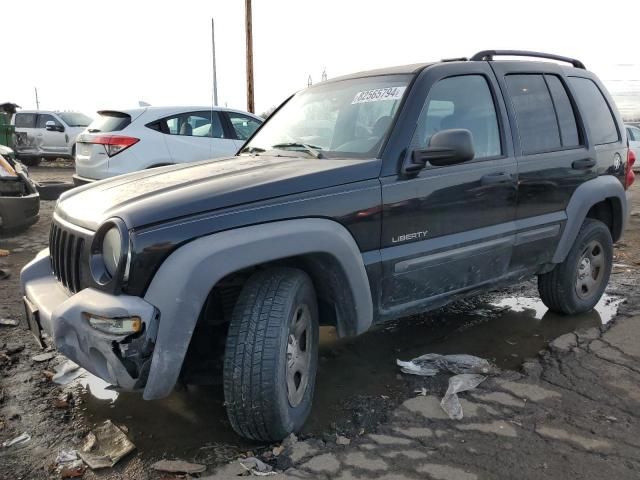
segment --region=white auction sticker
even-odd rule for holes
[[[391,100],[399,100],[402,96],[406,88],[407,87],[385,87],[387,88],[382,88],[358,92],[351,103],[353,104]]]

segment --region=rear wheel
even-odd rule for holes
[[[608,283],[612,267],[613,255],[613,245],[610,231],[604,223],[593,219],[586,219],[565,261],[557,265],[551,272],[538,276],[538,287],[541,299],[548,308],[555,312],[570,315],[581,313],[591,310],[600,299]]]
[[[234,309],[226,343],[224,370],[224,387],[228,416],[235,431],[244,437],[260,441],[276,441],[301,428],[310,412],[314,390],[317,367],[318,331],[318,314],[316,297],[312,282],[305,272],[292,268],[274,268],[253,275],[244,286]]]

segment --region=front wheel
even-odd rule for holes
[[[311,410],[317,367],[318,338],[319,334],[317,300],[311,279],[303,271],[292,268],[274,268],[254,274],[245,284],[234,308],[226,342],[224,366],[224,390],[228,416],[235,431],[243,437],[260,441],[276,441],[301,428]]]
[[[557,265],[551,272],[538,276],[538,289],[543,303],[552,311],[567,315],[571,315],[589,311],[598,303],[608,283],[612,267],[613,257],[613,246],[611,234],[607,226],[598,220],[587,218],[582,226],[575,241],[564,262]]]

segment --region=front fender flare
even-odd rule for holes
[[[238,270],[271,261],[294,256],[312,253],[323,253],[331,255],[341,267],[349,285],[354,307],[352,312],[355,324],[354,333],[361,333],[369,328],[372,322],[373,310],[370,287],[360,251],[350,233],[340,224],[331,220],[314,218],[282,221],[235,229],[199,238],[177,249],[164,261],[155,275],[144,298],[160,311],[160,324],[149,376],[143,395],[145,399],[155,399],[165,397],[172,391],[178,378],[202,307],[212,287],[225,276]]]

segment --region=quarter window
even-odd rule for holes
[[[434,134],[443,130],[460,128],[469,130],[473,138],[475,153],[475,158],[482,158],[493,157],[501,155],[501,147],[498,123],[494,101],[486,79],[480,75],[467,75],[444,79],[435,84],[431,89],[425,105],[422,110],[412,142],[413,146],[426,147]]]
[[[592,80],[586,78],[576,77],[570,77],[570,81],[572,86],[575,91],[578,102],[588,124],[592,139],[595,144],[602,144],[611,143],[619,141],[619,137],[615,122],[611,111],[601,91]]]
[[[257,129],[261,124],[261,122],[249,116],[233,112],[227,112],[229,119],[236,134],[237,139],[242,140],[247,140]]]
[[[578,146],[581,144],[579,137],[577,125],[574,111],[565,88],[560,79],[553,75],[544,75],[554,103],[561,136],[562,146],[566,148]]]
[[[529,74],[519,75],[507,75],[506,80],[509,93],[515,112],[522,152],[525,155],[560,149],[562,145],[556,114],[549,90],[542,75],[535,75]]]
[[[35,128],[36,122],[36,113],[17,113],[15,116],[15,128]]]

